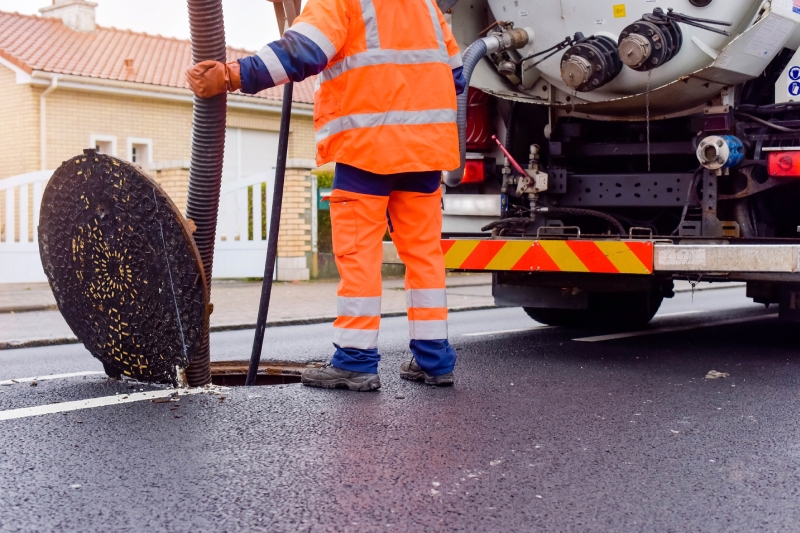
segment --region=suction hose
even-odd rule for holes
[[[193,238],[199,250],[210,289],[222,172],[226,123],[226,93],[210,98],[194,97],[193,111],[192,142],[186,217],[194,221],[197,228]],[[226,47],[222,6],[222,0],[188,0],[193,63],[197,63],[206,60],[226,61]],[[202,386],[211,383],[209,333],[209,309],[203,327],[201,344],[198,352],[186,370],[187,383],[193,387]]]
[[[490,54],[513,48],[514,49],[522,48],[533,39],[533,30],[527,29],[513,29],[501,34],[495,34],[484,37],[476,41],[469,46],[463,55],[463,69],[462,73],[465,81],[465,90],[457,98],[457,124],[459,140],[460,164],[458,169],[444,172],[444,184],[450,187],[457,187],[463,180],[466,157],[466,139],[468,96],[470,81],[475,68],[482,58]]]

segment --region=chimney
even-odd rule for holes
[[[39,10],[43,17],[50,18],[59,18],[66,26],[75,31],[82,32],[94,32],[96,28],[95,21],[95,9],[98,4],[82,0],[53,0],[52,5],[42,8]]]

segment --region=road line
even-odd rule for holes
[[[505,330],[486,332],[472,333],[462,334],[461,336],[471,337],[486,336],[502,334],[509,333],[513,333],[533,331],[551,329],[552,329],[558,326],[541,326],[537,327],[518,329]]]
[[[0,421],[8,420],[87,409],[149,400],[168,397],[173,394],[177,393],[181,396],[211,392],[208,388],[194,388],[192,389],[169,389],[103,397],[31,407],[0,411]]]
[[[681,316],[696,314],[707,312],[702,310],[689,310],[691,311],[677,312],[670,313],[664,314],[656,314],[654,318],[663,318]]]
[[[744,318],[719,321],[707,323],[661,328],[650,330],[642,330],[623,333],[597,336],[572,339],[573,341],[580,342],[599,342],[618,339],[659,334],[664,333],[682,331],[735,324],[762,320],[776,318],[780,315],[775,314]]]
[[[83,371],[74,373],[47,375],[43,376],[20,378],[0,381],[0,385],[11,385],[17,383],[29,383],[35,381],[42,381],[66,378],[94,375],[104,375],[104,372],[94,371]]]

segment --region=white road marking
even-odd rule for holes
[[[706,312],[702,310],[688,310],[690,311],[676,312],[664,314],[656,314],[654,318],[663,318],[681,316],[696,314]]]
[[[0,421],[73,411],[142,401],[168,397],[176,392],[180,396],[212,392],[214,389],[198,388],[191,389],[169,389],[128,394],[124,394],[67,402],[0,411]]]
[[[551,329],[552,329],[558,326],[540,326],[536,327],[517,329],[494,331],[488,332],[470,333],[462,334],[461,336],[471,337],[486,336],[502,334],[509,333],[513,333],[533,331]]]
[[[0,381],[0,385],[11,385],[17,383],[29,383],[35,381],[41,381],[83,376],[96,375],[104,375],[104,372],[94,371],[81,371],[83,372],[78,372],[62,374],[57,374],[13,379]]]
[[[580,338],[573,339],[573,341],[582,342],[598,342],[626,338],[651,335],[671,332],[684,331],[703,328],[721,326],[775,318],[780,315],[775,314],[735,319],[683,326],[668,327],[649,330],[643,330],[614,334]]]

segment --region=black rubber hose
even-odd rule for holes
[[[465,81],[465,87],[463,92],[457,96],[457,123],[459,142],[460,165],[458,169],[452,170],[444,173],[444,181],[447,186],[454,187],[459,185],[463,178],[466,155],[466,138],[467,116],[469,84],[474,69],[481,59],[486,56],[488,50],[485,37],[476,41],[468,47],[462,58],[463,66],[462,74]]]
[[[535,209],[535,213],[546,213],[551,214],[581,217],[590,217],[599,218],[607,222],[617,230],[620,235],[625,235],[626,233],[621,223],[615,218],[608,214],[593,210],[577,208],[553,207]],[[516,217],[514,218],[508,218],[495,221],[481,228],[482,232],[489,231],[499,227],[506,227],[510,228],[516,225],[521,226],[530,225],[534,223],[536,219],[524,217]]]
[[[549,207],[545,208],[536,209],[536,212],[545,212],[549,214],[559,214],[568,216],[587,217],[591,217],[603,219],[616,229],[619,233],[619,235],[625,235],[626,233],[621,223],[615,218],[610,215],[599,211],[577,208],[555,207]]]
[[[260,301],[253,346],[245,386],[252,386],[256,385],[257,374],[260,363],[273,282],[277,253],[285,176],[293,95],[293,82],[284,86],[278,147],[272,208],[271,210],[267,253]]]
[[[195,241],[200,253],[210,290],[224,151],[227,94],[223,94],[210,98],[194,97],[191,156],[186,216],[196,224]],[[221,0],[188,0],[193,64],[208,60],[227,61],[223,13]],[[209,333],[209,318],[207,313],[202,333],[202,339],[199,350],[186,370],[187,383],[193,387],[202,386],[211,383]]]

